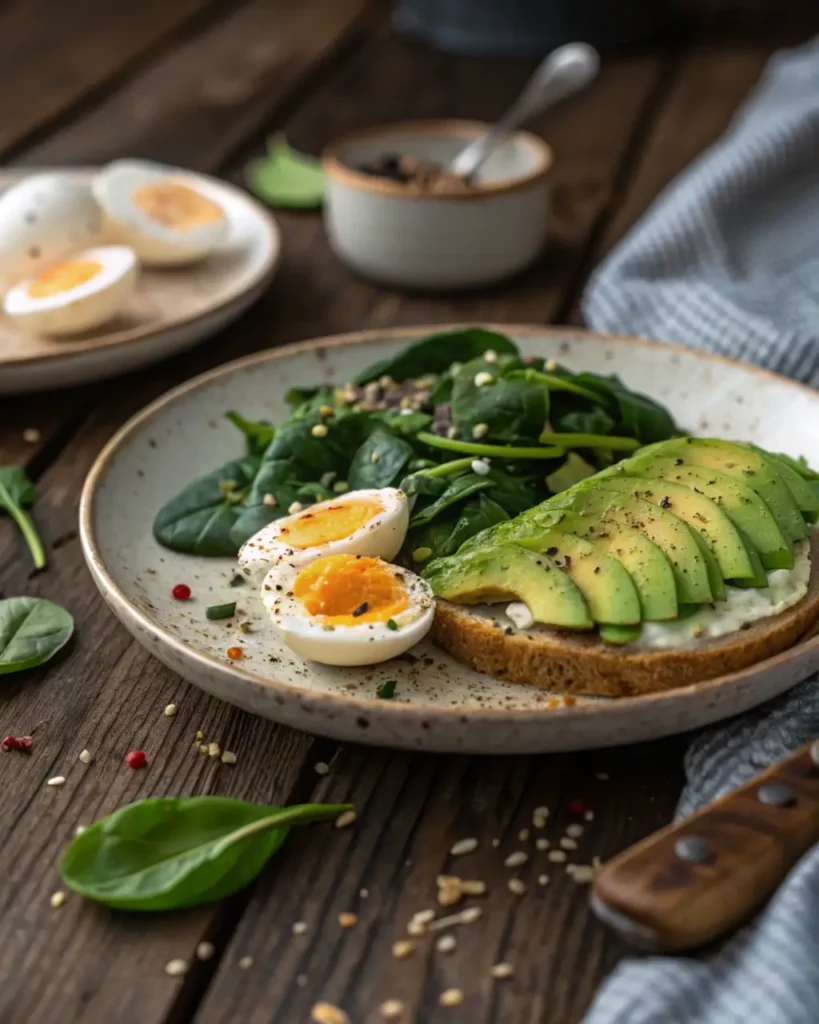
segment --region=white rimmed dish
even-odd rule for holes
[[[285,391],[298,384],[342,383],[371,362],[432,329],[415,328],[327,338],[253,355],[200,376],[163,396],[126,424],[104,448],[87,478],[80,505],[80,530],[86,561],[108,605],[138,640],[173,670],[221,699],[290,726],[341,739],[423,750],[492,753],[525,753],[592,748],[646,740],[692,729],[744,711],[782,692],[819,669],[819,638],[809,639],[745,671],[691,686],[634,698],[582,700],[571,706],[549,707],[549,695],[530,687],[503,683],[464,668],[426,642],[414,651],[416,661],[396,660],[366,669],[335,669],[299,660],[278,641],[252,588],[229,588],[235,564],[231,559],[200,559],[164,550],[152,537],[151,524],[157,509],[189,479],[240,452],[242,440],[224,418],[225,410],[236,407],[249,416],[276,420],[286,412]],[[678,347],[569,329],[499,326],[519,342],[523,351],[555,358],[570,367],[619,374],[627,384],[667,404],[683,426],[696,433],[748,440],[819,463],[819,392],[758,369]],[[253,627],[249,633],[204,618],[206,606],[238,599]],[[171,588],[181,581],[191,585],[195,600],[183,604],[171,598]],[[376,687],[391,678],[397,682],[394,700],[377,700]],[[226,648],[239,644],[245,651],[241,662],[227,659]]]
[[[497,281],[519,272],[535,260],[546,243],[551,199],[551,150],[541,138],[519,130],[493,152],[479,172],[474,189],[456,193],[434,193],[367,174],[355,168],[390,152],[447,165],[469,142],[489,131],[489,125],[479,122],[446,120],[424,122],[409,122],[363,130],[344,136],[326,148],[322,160],[326,175],[325,223],[330,244],[337,255],[359,274],[371,279],[409,288],[435,290],[475,288]]]
[[[64,387],[115,376],[170,356],[196,344],[236,319],[265,290],[279,263],[281,251],[280,233],[270,212],[237,187],[211,177],[185,172],[179,176],[225,207],[231,225],[226,245],[211,257],[190,266],[169,268],[142,268],[136,293],[120,318],[81,335],[57,339],[26,335],[0,317],[0,395]],[[28,169],[0,172],[0,192],[34,171]],[[95,173],[92,169],[61,169],[86,181]]]

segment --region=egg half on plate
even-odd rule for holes
[[[244,544],[239,553],[239,563],[247,575],[259,581],[269,569],[277,567],[300,568],[320,556],[347,553],[380,557],[388,561],[398,554],[406,536],[409,519],[409,508],[406,494],[395,488],[354,490],[338,497],[310,506],[304,510],[277,520],[267,525]]]
[[[138,264],[134,252],[126,246],[103,246],[82,251],[64,262],[54,264],[33,277],[18,283],[7,292],[3,301],[3,311],[13,324],[31,334],[59,335],[72,334],[93,328],[111,319],[121,312],[135,289],[138,273]]]
[[[207,185],[199,184],[195,176],[176,169],[145,161],[117,160],[106,166],[94,179],[93,192],[105,215],[106,233],[111,240],[130,246],[144,264],[156,266],[191,263],[211,254],[226,242],[229,232],[229,221],[225,209],[207,193]]]
[[[428,584],[413,573],[375,557],[344,553],[323,556],[298,569],[273,567],[263,583],[261,597],[273,623],[282,633],[284,642],[298,655],[306,659],[336,666],[367,666],[399,656],[419,642],[431,628],[434,615],[434,597]]]

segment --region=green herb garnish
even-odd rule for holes
[[[26,511],[36,500],[35,486],[23,469],[17,466],[0,466],[0,508],[8,513],[17,524],[29,548],[36,569],[42,569],[46,564],[46,556],[43,544],[32,518]]]
[[[72,616],[63,608],[53,602],[40,598],[23,596],[0,600],[0,674],[8,674],[36,667],[50,660],[69,640],[73,632],[74,625]]]
[[[260,198],[274,206],[289,208],[312,209],[320,207],[324,196],[324,175],[319,161],[312,157],[293,150],[287,143],[283,135],[275,135],[268,140],[266,156],[250,161],[245,172],[248,187]]]
[[[231,602],[210,606],[206,610],[206,618],[210,620],[217,620],[230,618],[236,613],[236,602]]]
[[[393,631],[399,631],[399,624],[393,619],[391,618],[386,621],[387,628]]]
[[[376,691],[377,698],[382,699],[392,699],[394,696],[397,684],[397,680],[388,680],[381,684]]]

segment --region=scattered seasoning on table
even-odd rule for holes
[[[436,950],[441,953],[448,953],[454,951],[457,945],[457,940],[452,934],[446,934],[441,936],[436,940],[435,945]]]
[[[528,859],[528,854],[523,851],[514,851],[505,858],[504,865],[512,868],[522,866]]]
[[[392,954],[395,959],[403,959],[409,957],[414,953],[415,947],[411,941],[407,940],[399,940],[392,945]]]
[[[314,1005],[311,1012],[311,1021],[315,1024],[350,1024],[350,1020],[348,1016],[344,1011],[330,1003],[324,1002],[319,1002]]]
[[[352,825],[356,820],[356,812],[353,810],[348,810],[341,813],[335,820],[335,827],[340,829]]]
[[[525,883],[521,879],[515,878],[508,879],[507,886],[509,891],[516,895],[524,895],[526,891]]]
[[[578,838],[583,835],[584,829],[582,825],[574,823],[567,826],[566,831],[567,836],[574,838]],[[586,814],[589,814],[587,810]]]
[[[550,878],[547,874],[542,874],[538,876],[538,884],[541,886],[545,886],[549,884]]]
[[[556,863],[561,863],[567,861],[567,855],[565,851],[561,850],[552,850],[548,855],[549,861]]]
[[[63,891],[55,891],[50,898],[50,903],[51,907],[56,909],[60,907],[65,903],[66,897],[66,893]]]
[[[93,756],[89,750],[84,749],[79,753],[78,758],[80,762],[86,765],[90,765],[93,760]]]
[[[439,1004],[444,1007],[451,1007],[459,1005],[464,1001],[464,995],[461,989],[454,988],[450,988],[441,993],[439,1000]]]
[[[539,851],[544,851],[549,849],[551,844],[549,840],[545,838],[538,838],[535,843],[536,847]]]
[[[486,883],[480,880],[471,880],[467,879],[460,882],[460,887],[463,894],[472,896],[485,895],[487,891]]]
[[[172,977],[181,977],[188,973],[189,969],[189,965],[186,960],[179,958],[170,961],[166,964],[164,969],[166,974]]]
[[[398,999],[390,999],[385,1001],[380,1005],[379,1010],[381,1017],[386,1020],[396,1020],[403,1016],[405,1008],[404,1003]]]
[[[208,756],[215,758],[220,758],[222,752],[220,747],[218,743],[214,742],[210,742],[208,745]]]
[[[343,912],[338,915],[339,925],[343,928],[353,928],[358,922],[358,918],[356,914],[349,912]]]
[[[383,683],[377,688],[376,695],[378,699],[388,700],[393,698],[396,690],[397,682],[396,680],[388,680]]]
[[[528,829],[524,828],[519,831],[518,836],[519,840],[523,842],[527,841],[530,837],[530,833]]]
[[[462,839],[454,843],[450,850],[450,856],[461,856],[472,852],[476,850],[478,846],[478,839],[470,837]]]
[[[294,936],[303,935],[307,930],[307,924],[303,921],[297,921],[292,924],[291,931]]]
[[[181,601],[186,601],[190,599],[191,595],[191,589],[187,584],[179,583],[173,587],[172,592],[171,592],[174,599]]]
[[[236,602],[230,602],[221,604],[209,606],[206,610],[206,618],[209,620],[218,620],[230,618],[236,613]]]
[[[254,962],[253,957],[248,955],[249,956],[243,956],[238,962],[238,967],[243,970],[247,970],[252,966]]]
[[[451,915],[430,921],[426,927],[428,931],[432,932],[442,930],[460,924],[473,924],[481,917],[483,912],[480,907],[473,906]]]
[[[243,649],[237,646],[233,646],[228,648],[226,652],[228,659],[233,660],[241,660],[243,657]]]
[[[210,960],[215,954],[215,947],[211,942],[203,941],[197,945],[195,953],[197,959],[204,962]]]
[[[359,896],[362,900],[368,898],[369,894],[369,890],[367,888],[363,888],[359,890]]]
[[[508,979],[512,977],[514,973],[514,969],[513,965],[507,962],[502,962],[493,965],[490,969],[490,973],[492,977],[499,980]]]
[[[560,846],[565,850],[576,850],[578,847],[577,841],[569,836],[560,838]]]
[[[66,780],[64,776],[55,776],[47,781],[47,786],[52,787],[60,787],[64,785]]]
[[[134,770],[140,769],[147,766],[147,757],[143,750],[133,750],[127,754],[125,759],[128,767]]]
[[[167,717],[171,717],[175,716],[177,712],[177,708],[176,704],[171,703],[166,706],[163,711],[163,715]]]
[[[595,816],[593,810],[587,810],[584,815],[584,820],[588,822],[593,821]]]
[[[235,753],[226,749],[225,751],[222,751],[221,758],[221,763],[228,765],[232,765],[236,763],[237,757]]]
[[[31,752],[33,740],[31,736],[16,737],[11,735],[4,738],[0,744],[0,750],[7,752],[13,751],[26,752]]]
[[[329,766],[324,762],[317,762],[314,766],[314,771],[318,774],[322,776],[329,774],[330,770]]]

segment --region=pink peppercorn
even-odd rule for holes
[[[0,743],[0,750],[5,752],[17,750],[23,752],[29,752],[32,748],[32,737],[28,736],[20,737],[10,736],[4,738]]]
[[[186,584],[181,583],[174,586],[172,590],[172,595],[176,600],[185,601],[189,600],[191,596],[191,588]]]
[[[129,767],[134,770],[142,768],[147,765],[147,758],[143,750],[133,750],[127,754],[125,761]]]

